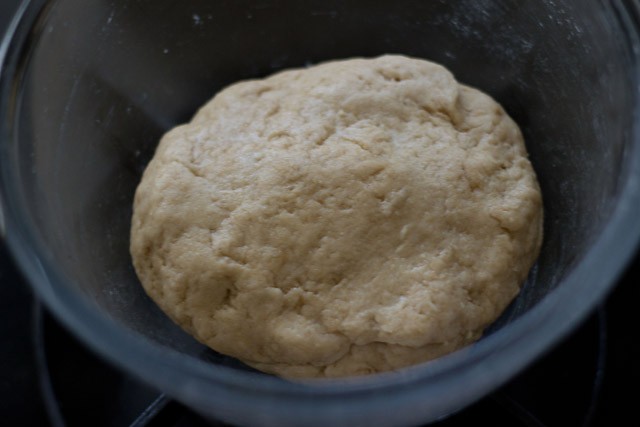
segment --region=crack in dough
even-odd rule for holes
[[[131,234],[131,253],[138,276],[147,293],[176,322],[212,349],[237,358],[263,371],[289,377],[339,376],[360,375],[396,369],[436,358],[474,342],[514,298],[538,254],[542,238],[542,198],[518,127],[495,101],[478,90],[459,84],[447,69],[427,61],[398,56],[328,62],[310,68],[284,71],[262,80],[240,82],[221,91],[187,123],[165,134],[136,192]]]

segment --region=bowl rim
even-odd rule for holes
[[[634,77],[635,108],[633,112],[632,146],[628,153],[628,180],[621,184],[619,200],[608,222],[562,285],[552,291],[530,310],[509,324],[470,347],[428,363],[405,368],[399,371],[354,378],[315,380],[311,382],[290,382],[278,378],[213,365],[162,347],[120,326],[65,284],[69,281],[56,267],[51,256],[35,233],[23,220],[26,216],[19,197],[10,186],[7,145],[12,139],[13,113],[20,98],[8,96],[19,92],[22,67],[29,61],[32,26],[43,11],[53,4],[43,0],[25,0],[21,4],[0,45],[0,186],[0,230],[3,222],[6,243],[17,264],[36,293],[60,321],[94,350],[128,372],[182,400],[203,406],[215,399],[234,404],[259,404],[265,393],[269,393],[269,405],[285,399],[290,403],[300,403],[298,412],[316,406],[321,409],[323,402],[339,406],[360,406],[383,401],[386,408],[397,405],[410,394],[422,398],[435,398],[456,381],[471,380],[463,398],[469,403],[502,384],[513,375],[523,369],[545,350],[565,336],[590,313],[613,285],[634,254],[640,235],[640,94],[637,52],[629,52],[635,70]],[[634,44],[640,45],[636,28],[627,22]],[[443,405],[442,412],[458,409]]]

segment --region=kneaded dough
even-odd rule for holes
[[[177,323],[206,345],[264,371],[288,377],[339,377],[391,370],[436,358],[473,342],[513,299],[538,254],[542,238],[542,197],[517,126],[494,100],[479,91],[458,83],[449,71],[435,63],[399,56],[385,56],[373,59],[351,59],[281,72],[266,79],[240,82],[221,91],[197,113],[189,124],[178,126],[164,136],[136,192],[131,235],[131,252],[137,274],[150,297]]]

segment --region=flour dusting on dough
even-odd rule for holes
[[[430,62],[398,56],[330,62],[304,69],[285,71],[265,79],[237,83],[220,92],[188,123],[165,134],[136,192],[130,247],[137,273],[148,294],[175,322],[213,349],[235,357],[264,371],[290,377],[349,376],[390,370],[436,358],[473,342],[513,299],[538,254],[542,237],[542,205],[540,191],[518,128],[497,103],[479,91],[459,84],[445,68]]]

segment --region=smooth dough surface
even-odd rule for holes
[[[221,91],[196,114],[191,123],[174,128],[164,136],[136,191],[131,236],[131,251],[135,268],[147,293],[178,324],[208,346],[266,372],[289,377],[336,377],[386,371],[433,359],[473,342],[513,299],[538,254],[542,238],[542,200],[537,181],[527,156],[520,130],[495,101],[479,91],[459,84],[448,70],[431,62],[399,56],[385,56],[373,59],[352,59],[281,72],[265,79],[237,83]]]

